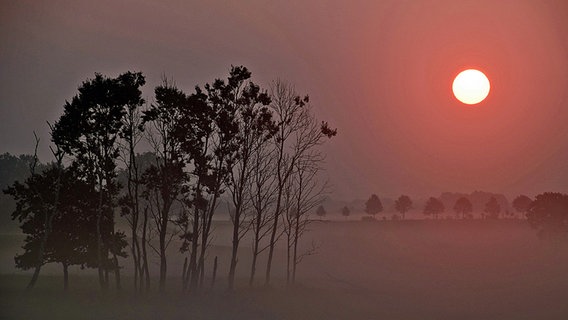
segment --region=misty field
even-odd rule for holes
[[[56,265],[47,267],[33,292],[25,294],[23,290],[28,278],[25,274],[12,268],[12,258],[24,237],[5,235],[1,239],[0,318],[15,319],[281,319],[568,319],[568,244],[538,239],[526,221],[518,220],[487,221],[483,220],[422,220],[369,222],[351,221],[315,222],[304,240],[305,244],[317,243],[317,255],[307,256],[298,268],[298,285],[287,289],[284,284],[285,251],[278,251],[279,260],[273,274],[278,277],[270,289],[262,286],[262,267],[255,287],[251,288],[247,284],[250,261],[249,241],[244,239],[239,258],[237,290],[231,293],[226,290],[227,261],[230,252],[229,241],[222,236],[229,233],[230,224],[217,223],[215,242],[208,265],[216,254],[220,262],[217,280],[214,287],[200,294],[181,295],[178,276],[182,261],[175,244],[171,244],[167,295],[158,297],[155,289],[148,297],[132,296],[129,275],[128,260],[124,260],[124,289],[120,293],[112,292],[103,297],[99,293],[95,272],[70,269],[70,291],[63,295],[60,271]]]

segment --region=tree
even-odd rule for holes
[[[568,231],[568,195],[559,193],[546,192],[542,194],[537,195],[530,205],[527,211],[527,218],[530,225],[538,231],[538,235],[543,238],[565,236]]]
[[[445,211],[445,207],[443,203],[438,199],[433,197],[430,197],[427,202],[422,212],[426,215],[433,215],[437,220],[439,214],[444,212]]]
[[[119,204],[121,207],[121,214],[127,221],[131,230],[130,253],[133,261],[134,281],[134,289],[142,291],[144,288],[149,289],[149,271],[147,267],[147,263],[145,236],[141,243],[139,232],[146,235],[144,220],[141,214],[141,187],[142,183],[141,179],[142,173],[145,169],[139,161],[136,151],[136,147],[143,137],[144,127],[142,121],[142,113],[139,106],[145,101],[141,100],[138,104],[128,105],[123,120],[123,125],[119,136],[122,138],[120,152],[120,157],[126,169],[122,172],[126,174],[123,182],[126,186],[126,194],[119,199]]]
[[[120,270],[117,259],[121,248],[117,248],[115,244],[122,243],[114,238],[121,236],[115,232],[114,219],[114,210],[116,206],[116,198],[120,187],[116,182],[116,164],[119,153],[119,136],[123,128],[123,121],[128,108],[141,105],[143,101],[140,89],[145,83],[145,77],[140,73],[127,72],[115,78],[109,78],[99,74],[95,74],[95,78],[86,81],[78,88],[79,93],[69,102],[65,102],[64,113],[55,124],[52,135],[52,139],[56,146],[69,155],[73,156],[72,164],[81,174],[82,178],[98,190],[99,198],[96,215],[97,258],[99,283],[104,291],[108,286],[108,271],[113,270],[115,274],[116,286],[120,288]],[[110,224],[108,229],[102,228],[106,220]]]
[[[296,92],[293,86],[280,81],[275,81],[270,88],[271,107],[278,129],[273,137],[276,179],[276,197],[272,222],[265,277],[265,285],[269,285],[270,281],[274,249],[279,236],[279,223],[283,208],[283,196],[289,180],[295,169],[300,158],[307,156],[317,147],[321,145],[328,139],[336,135],[338,131],[329,127],[327,123],[322,121],[320,125],[315,122],[311,112],[308,96],[301,97]]]
[[[471,201],[468,198],[464,197],[460,197],[456,202],[453,208],[457,215],[461,214],[461,218],[463,219],[467,216],[470,215],[473,209]]]
[[[166,251],[174,235],[168,233],[171,220],[171,212],[173,204],[178,200],[187,177],[183,170],[186,164],[180,147],[181,143],[176,135],[177,125],[181,116],[180,110],[188,106],[188,96],[165,79],[162,84],[155,88],[155,103],[147,110],[143,112],[142,122],[147,125],[147,136],[156,158],[154,163],[142,174],[146,189],[143,195],[150,205],[149,209],[158,235],[158,246],[157,250],[160,260],[159,291],[164,293],[167,273],[167,255]]]
[[[316,210],[316,215],[320,217],[321,218],[325,217],[327,213],[325,209],[322,205],[319,205]]]
[[[96,266],[96,240],[93,233],[88,230],[94,224],[96,216],[97,192],[88,184],[79,178],[73,169],[66,169],[62,171],[57,164],[53,164],[40,173],[31,175],[24,183],[17,182],[4,191],[17,201],[17,208],[12,215],[12,219],[17,219],[21,224],[22,231],[26,236],[23,248],[25,252],[15,257],[16,267],[23,269],[35,268],[48,263],[59,263],[63,266],[64,282],[64,290],[68,289],[68,267],[72,265],[80,265],[84,267]],[[120,237],[121,246],[125,243],[124,237]],[[124,251],[119,253],[124,256]]]
[[[495,197],[491,197],[487,203],[486,203],[484,211],[486,213],[486,217],[488,218],[497,219],[501,211],[501,207],[497,201]]]
[[[372,215],[373,217],[378,213],[382,212],[383,208],[382,204],[380,200],[376,194],[372,194],[370,198],[366,201],[365,206],[365,212],[368,214]]]
[[[304,251],[299,251],[299,243],[307,228],[311,221],[309,213],[318,206],[323,208],[321,204],[327,191],[327,184],[319,182],[317,178],[323,158],[318,154],[310,154],[312,155],[300,158],[296,164],[296,168],[292,177],[285,191],[284,204],[285,211],[284,220],[284,231],[287,237],[287,274],[286,283],[291,284],[295,283],[298,266],[306,256],[315,254],[317,247],[314,243]]]
[[[350,209],[346,206],[344,206],[341,211],[341,213],[346,219],[348,219],[346,218],[350,216]]]
[[[526,214],[531,205],[532,201],[528,196],[524,195],[520,195],[514,199],[512,205],[515,210],[522,215],[523,214],[527,215]]]
[[[234,137],[237,147],[234,154],[227,158],[231,160],[227,184],[233,205],[235,209],[232,218],[233,227],[232,248],[228,280],[229,290],[233,290],[237,261],[237,255],[240,241],[249,229],[250,223],[244,219],[248,209],[248,198],[245,193],[250,185],[253,166],[252,162],[255,151],[263,147],[276,131],[276,126],[272,119],[272,113],[268,107],[270,99],[267,93],[262,91],[259,86],[250,81],[246,82],[252,75],[246,68],[242,67],[232,67],[225,91],[226,109],[233,111],[236,131]]]
[[[400,213],[401,213],[403,219],[405,219],[405,213],[409,211],[412,207],[412,203],[411,198],[405,195],[401,195],[395,202],[395,210]]]
[[[274,195],[276,191],[275,184],[274,159],[272,155],[273,150],[269,144],[256,150],[254,154],[252,162],[253,166],[251,183],[249,195],[251,206],[253,211],[251,225],[253,235],[252,244],[252,257],[251,270],[249,280],[249,286],[253,285],[256,272],[257,260],[260,253],[268,248],[268,246],[261,247],[261,241],[270,234],[270,229],[272,218],[272,208],[275,199]]]

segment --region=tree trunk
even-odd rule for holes
[[[255,237],[253,245],[253,252],[251,268],[250,276],[249,281],[249,286],[253,286],[255,274],[256,272],[256,264],[258,256],[259,242],[258,238],[259,236],[258,232],[259,234],[258,228],[255,233]]]
[[[298,261],[297,254],[297,250],[300,234],[299,225],[299,221],[300,217],[296,217],[296,223],[294,232],[293,245],[293,254],[292,277],[291,281],[293,285],[295,282],[296,276],[296,272]]]
[[[67,292],[68,290],[68,265],[66,263],[62,263],[63,267],[64,284],[63,288],[64,292]]]
[[[113,260],[114,268],[115,280],[116,288],[117,290],[121,290],[121,285],[120,268],[118,262],[118,260],[116,254],[113,253]]]
[[[100,288],[105,292],[107,288],[107,282],[105,276],[103,261],[103,254],[102,252],[103,248],[101,230],[102,210],[103,202],[103,198],[102,179],[99,179],[99,184],[100,188],[99,193],[99,204],[97,210],[96,230],[97,242],[97,263]]]
[[[219,192],[221,182],[217,181],[218,183],[216,188],[213,194],[214,194],[211,204],[206,215],[204,215],[202,225],[202,231],[201,238],[202,236],[201,246],[201,250],[199,258],[198,267],[199,285],[203,288],[204,281],[204,277],[205,259],[208,242],[208,238],[211,230],[212,218],[214,214]]]
[[[290,233],[287,233],[287,239],[286,246],[287,244],[287,249],[286,253],[287,253],[286,272],[286,285],[288,286],[290,282],[291,264],[291,241],[291,237]]]
[[[148,215],[148,211],[146,207],[144,211],[144,216],[141,242],[142,246],[142,249],[141,282],[144,277],[144,282],[146,292],[150,291],[150,278],[148,265],[147,250],[147,233]],[[141,284],[140,290],[143,290],[142,283]]]
[[[235,275],[237,263],[237,256],[239,244],[239,235],[240,213],[235,212],[234,225],[233,230],[232,251],[230,265],[228,284],[228,288],[230,291],[234,290],[234,285]]]
[[[218,258],[219,257],[215,256],[213,268],[212,280],[211,284],[211,288],[213,288],[215,284],[216,277],[218,265]]]
[[[198,237],[199,229],[199,209],[195,208],[194,213],[194,218],[192,232],[193,232],[190,259],[188,270],[188,276],[185,281],[190,281],[190,290],[196,290],[198,283],[198,274],[197,270],[198,264],[197,258],[198,259],[197,255],[199,247]]]
[[[276,240],[276,235],[278,228],[278,222],[281,208],[282,192],[282,188],[279,187],[277,200],[275,213],[274,218],[269,246],[268,258],[265,276],[265,286],[268,286],[270,284],[271,270],[274,251]]]

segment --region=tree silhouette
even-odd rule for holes
[[[522,215],[523,214],[527,215],[526,214],[531,205],[532,201],[528,196],[524,195],[520,195],[514,199],[512,203],[513,208],[519,213]]]
[[[295,283],[298,265],[300,264],[304,257],[314,254],[317,248],[315,243],[303,251],[300,251],[299,244],[311,221],[310,214],[314,208],[320,206],[324,199],[324,195],[327,191],[327,184],[319,182],[317,178],[318,173],[321,169],[320,165],[322,158],[318,157],[302,157],[296,164],[296,168],[292,177],[285,191],[284,203],[285,213],[284,231],[287,237],[287,272],[286,283],[291,284]],[[314,121],[311,125],[317,125]]]
[[[249,286],[253,286],[257,265],[257,260],[260,253],[269,247],[261,247],[261,241],[270,234],[270,230],[273,208],[272,208],[275,198],[276,188],[274,166],[274,159],[271,155],[274,150],[270,145],[266,145],[257,149],[253,156],[253,167],[251,183],[249,195],[253,213],[251,224],[253,235],[251,273],[250,271]]]
[[[188,103],[188,97],[180,90],[166,80],[155,88],[155,102],[148,110],[144,111],[142,119],[147,128],[148,137],[157,161],[145,171],[142,178],[146,186],[144,196],[150,205],[151,215],[154,221],[154,225],[158,233],[158,252],[160,259],[159,290],[164,293],[167,273],[167,259],[166,252],[171,240],[168,234],[171,217],[171,208],[182,192],[183,184],[187,179],[186,175],[183,170],[185,163],[180,146],[181,142],[176,135],[177,124],[180,118],[181,109],[186,107]]]
[[[123,126],[120,135],[123,141],[120,150],[120,157],[125,167],[125,181],[121,181],[126,187],[126,194],[119,198],[119,204],[121,207],[121,214],[126,220],[130,227],[130,251],[133,262],[134,280],[134,289],[142,291],[144,288],[149,289],[149,271],[147,267],[147,257],[145,253],[145,236],[141,240],[139,233],[146,234],[144,219],[141,213],[142,209],[141,199],[142,187],[141,177],[144,170],[143,163],[139,163],[136,151],[136,147],[142,139],[144,129],[140,105],[145,101],[140,101],[140,104],[131,105],[127,106],[123,121]]]
[[[395,210],[400,213],[401,213],[403,219],[405,219],[405,213],[409,211],[412,207],[412,201],[409,197],[405,195],[401,195],[395,202]]]
[[[79,93],[69,102],[64,105],[64,113],[55,124],[52,136],[53,142],[65,153],[73,156],[73,166],[79,171],[83,178],[95,188],[99,190],[99,199],[96,216],[97,256],[99,283],[103,291],[108,287],[107,276],[109,269],[114,270],[117,287],[120,287],[120,275],[117,257],[121,248],[117,252],[115,244],[121,243],[113,238],[121,236],[114,231],[114,209],[119,188],[116,182],[116,162],[119,155],[119,148],[118,139],[123,127],[123,120],[129,107],[143,104],[140,88],[145,84],[144,76],[140,73],[127,72],[115,78],[109,78],[99,74],[95,74],[95,78],[85,81],[78,89]],[[102,226],[108,220],[108,228]]]
[[[542,194],[537,195],[529,207],[527,213],[527,218],[532,227],[538,230],[538,235],[542,237],[550,237],[565,236],[568,231],[568,195],[559,193],[546,192]]]
[[[495,197],[491,197],[487,203],[486,203],[484,211],[487,215],[485,216],[488,218],[497,219],[499,216],[500,211],[501,213],[501,207],[497,201]]]
[[[265,276],[265,285],[269,285],[271,277],[272,264],[275,246],[278,239],[280,215],[284,212],[283,195],[290,178],[296,169],[299,161],[304,160],[316,164],[322,161],[321,153],[313,149],[323,144],[327,139],[331,138],[337,134],[337,130],[330,128],[326,122],[321,122],[321,126],[316,123],[310,107],[308,96],[301,97],[296,92],[293,86],[280,81],[275,81],[270,88],[271,107],[278,129],[273,137],[276,180],[276,197],[272,222]]]
[[[427,202],[422,212],[426,215],[433,215],[437,220],[439,214],[444,212],[445,211],[445,207],[443,203],[438,199],[433,197],[430,197]]]
[[[325,209],[325,208],[321,205],[317,207],[316,211],[316,215],[320,217],[321,218],[325,217],[327,213]]]
[[[376,194],[372,194],[370,198],[366,201],[365,206],[365,212],[368,214],[372,215],[373,217],[378,213],[382,212],[383,208],[382,204],[380,200]]]
[[[350,209],[346,206],[344,206],[341,211],[341,213],[346,219],[348,219],[346,218],[350,216]]]
[[[464,197],[460,197],[456,202],[453,208],[457,215],[461,214],[461,218],[463,219],[471,214],[473,210],[473,207],[471,202],[468,198]]]
[[[72,265],[80,265],[84,267],[96,266],[96,239],[93,233],[89,231],[89,227],[94,225],[96,217],[97,193],[89,184],[79,178],[74,170],[68,168],[61,173],[59,167],[52,165],[41,173],[33,175],[22,184],[17,182],[5,191],[16,199],[18,205],[11,218],[20,220],[22,232],[26,235],[24,247],[24,253],[15,257],[16,267],[23,269],[35,268],[38,264],[43,265],[47,263],[62,263],[64,276],[64,290],[68,288],[68,267]],[[124,237],[120,237],[121,246],[125,244]],[[125,252],[119,252],[123,256]]]
[[[252,159],[255,151],[263,146],[275,133],[277,128],[272,119],[272,112],[267,106],[271,101],[267,93],[262,91],[259,86],[250,81],[251,74],[246,67],[232,67],[227,85],[224,91],[229,93],[225,97],[228,109],[234,110],[236,132],[234,136],[235,141],[238,146],[235,150],[235,154],[230,157],[231,161],[227,184],[233,205],[235,209],[232,218],[233,227],[232,250],[228,280],[229,290],[233,290],[237,263],[237,257],[240,241],[249,229],[250,224],[245,217],[247,211],[248,199],[245,193],[252,177],[251,169],[253,168]]]

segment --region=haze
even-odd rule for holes
[[[252,71],[254,80],[266,85],[276,76],[295,84],[299,91],[309,94],[319,116],[340,130],[337,138],[326,146],[327,160],[326,167],[336,198],[366,198],[371,193],[393,196],[403,193],[415,195],[436,195],[443,191],[469,192],[475,190],[531,195],[544,191],[568,192],[568,89],[568,3],[561,1],[447,1],[296,1],[198,2],[174,1],[76,2],[5,1],[0,6],[0,152],[33,153],[33,129],[43,138],[40,156],[48,161],[46,118],[53,122],[61,114],[64,101],[74,96],[78,84],[98,72],[114,76],[126,70],[143,71],[149,80],[144,91],[148,99],[162,74],[172,78],[184,89],[224,76],[230,65],[244,64]],[[477,107],[467,107],[457,101],[451,93],[451,83],[458,72],[468,68],[480,69],[490,78],[492,89],[487,99]]]

